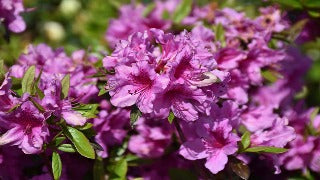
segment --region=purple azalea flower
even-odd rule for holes
[[[97,134],[95,137],[96,142],[100,144],[103,148],[104,150],[98,152],[98,155],[104,158],[108,157],[108,150],[110,146],[112,146],[121,144],[127,133],[126,127],[128,126],[129,118],[130,114],[128,110],[119,108],[115,110],[111,111],[108,107],[110,106],[107,101],[103,101],[99,104],[102,109],[99,113],[98,117],[93,120],[94,129],[96,130]]]
[[[111,99],[111,103],[115,106],[120,107],[124,107],[131,106],[136,103],[140,110],[145,113],[151,113],[153,108],[153,102],[155,98],[156,94],[164,90],[168,84],[169,79],[156,73],[153,67],[148,62],[144,61],[140,61],[135,64],[131,67],[123,65],[117,66],[115,69],[116,73],[114,77],[108,80],[111,81],[115,81],[119,84],[118,87],[110,91]]]
[[[140,118],[137,123],[137,127],[136,128],[139,134],[131,136],[128,145],[129,150],[134,153],[141,157],[159,157],[164,154],[165,149],[170,143],[172,133],[172,129],[167,121],[150,119],[142,118]]]
[[[230,122],[226,119],[219,122],[214,122],[206,127],[198,131],[198,135],[202,138],[193,139],[195,140],[185,142],[180,148],[179,153],[185,158],[191,160],[202,159],[206,158],[205,167],[209,169],[212,173],[216,174],[220,171],[223,170],[228,160],[228,156],[233,154],[238,150],[237,141],[241,140],[237,135],[231,132],[232,128],[229,123]]]
[[[21,0],[1,0],[0,3],[0,18],[3,24],[11,31],[15,33],[18,33],[23,31],[26,29],[26,25],[23,19],[20,14],[25,11],[25,10],[23,6],[23,1]]]
[[[37,110],[31,102],[27,101],[22,103],[16,110],[10,113],[5,113],[1,112],[0,117],[1,126],[8,131],[0,136],[0,145],[6,145],[6,144],[19,146],[25,154],[33,154],[41,152],[43,143],[46,141],[46,137],[49,135],[48,128],[46,124],[44,115]]]

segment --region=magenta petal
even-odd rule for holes
[[[191,160],[201,159],[209,157],[206,151],[205,147],[201,139],[195,139],[197,140],[189,141],[185,142],[180,148],[179,153],[181,155],[185,158]]]
[[[221,151],[217,151],[210,155],[210,156],[207,160],[206,164],[205,162],[205,167],[209,169],[213,174],[217,174],[219,171],[223,170],[225,166],[228,161],[227,155],[225,154]]]

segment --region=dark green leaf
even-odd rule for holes
[[[104,173],[105,175],[104,168],[104,164],[102,158],[98,157],[95,161],[93,169],[93,179],[96,180],[104,180]]]
[[[249,152],[264,153],[275,153],[275,154],[279,153],[283,153],[287,151],[287,149],[283,148],[274,147],[264,146],[258,146],[256,147],[252,147],[245,150],[245,152]]]
[[[140,110],[135,106],[133,106],[130,113],[130,125],[133,127],[135,123],[142,114]]]
[[[59,180],[61,175],[62,169],[62,164],[60,156],[57,152],[54,151],[52,155],[52,171],[54,178],[54,180]]]
[[[176,9],[173,15],[173,19],[174,23],[178,23],[177,24],[181,22],[186,16],[188,16],[192,8],[192,0],[182,0]]]
[[[4,62],[1,58],[0,61],[0,85],[4,79],[5,75]]]
[[[91,159],[95,159],[95,152],[89,141],[85,135],[80,131],[72,127],[68,126],[67,127],[63,127],[63,130],[65,134],[68,138],[73,144],[76,148],[79,153],[83,156]]]
[[[194,174],[189,170],[175,168],[171,168],[169,171],[170,180],[196,180],[198,179],[196,175]]]
[[[102,146],[100,144],[96,143],[90,143],[91,145],[95,150],[102,151],[104,150]]]
[[[174,116],[173,112],[170,111],[168,118],[169,123],[171,124],[173,121],[175,117],[175,114]]]
[[[245,149],[249,147],[250,143],[250,137],[251,135],[249,131],[247,131],[242,135],[241,140],[242,148]]]
[[[279,3],[279,4],[284,6],[298,9],[302,9],[303,8],[301,2],[300,4],[300,0],[272,0],[275,2]]]
[[[32,94],[33,92],[34,83],[35,73],[35,66],[30,66],[32,67],[29,67],[27,71],[25,73],[22,79],[22,91],[23,93],[27,93]]]
[[[67,75],[62,79],[61,84],[61,99],[65,99],[68,95],[69,90],[70,86],[70,76],[69,74]]]
[[[58,146],[57,149],[64,152],[73,153],[77,151],[75,147],[71,144],[62,144]]]

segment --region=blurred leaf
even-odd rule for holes
[[[72,127],[68,126],[63,128],[64,133],[68,138],[74,145],[79,153],[83,156],[91,159],[95,159],[95,152],[89,141],[84,134],[80,131]]]
[[[166,10],[165,9],[162,13],[162,19],[166,20],[170,19],[170,13]]]
[[[133,127],[135,123],[142,114],[140,110],[135,106],[133,106],[130,113],[130,125]]]
[[[288,33],[289,33],[288,35],[289,41],[293,42],[300,34],[303,29],[308,21],[308,19],[303,19],[301,20],[300,20],[293,25],[291,27]]]
[[[147,17],[154,9],[156,6],[156,4],[154,3],[149,3],[145,8],[143,12],[143,17]]]
[[[308,13],[311,17],[318,18],[320,17],[320,12],[319,11],[315,11],[309,10]]]
[[[308,8],[319,8],[320,11],[320,1],[318,0],[305,0],[303,1],[302,1],[304,6],[306,6]]]
[[[283,148],[274,147],[264,146],[258,146],[256,147],[252,147],[245,150],[244,152],[249,152],[264,153],[273,153],[277,154],[279,153],[283,153],[287,151],[287,149]]]
[[[182,169],[176,168],[172,168],[169,170],[169,174],[170,180],[196,180],[198,179],[196,175],[189,170]]]
[[[104,178],[104,174],[105,174],[104,170],[104,166],[103,159],[100,157],[99,157],[95,160],[93,168],[93,179],[96,180],[103,180]]]
[[[192,6],[192,0],[182,0],[179,4],[175,11],[173,15],[173,22],[178,24],[179,23],[187,16],[188,16],[191,10]]]
[[[170,111],[168,118],[169,123],[172,124],[173,120],[174,120],[175,116],[173,113],[173,112]]]
[[[306,98],[307,94],[308,96],[308,88],[305,86],[303,86],[302,90],[296,94],[294,98],[297,100],[303,99]]]
[[[225,37],[225,31],[223,26],[221,26],[223,25],[219,23],[218,25],[214,27],[214,29],[216,40],[220,42],[222,47],[225,47],[226,46]]]
[[[275,71],[269,70],[270,69],[266,70],[263,70],[262,69],[261,74],[264,78],[265,79],[271,83],[273,83],[277,81],[279,79],[277,78],[282,78],[282,75],[279,73]]]
[[[249,179],[250,175],[250,169],[246,164],[239,160],[234,158],[230,163],[230,166],[233,172],[243,179],[245,180]]]
[[[68,95],[69,90],[70,86],[70,75],[68,74],[62,79],[61,84],[61,99],[65,99]]]
[[[103,147],[100,145],[101,144],[90,142],[92,143],[90,143],[92,147],[96,150],[100,151],[104,151]]]
[[[62,164],[60,156],[57,152],[54,151],[52,155],[52,171],[54,178],[54,180],[59,180],[61,175],[62,169]]]
[[[33,89],[35,74],[35,66],[30,66],[32,67],[29,67],[27,71],[25,73],[22,79],[22,92],[25,93],[29,93],[31,95],[33,93]]]
[[[314,108],[314,109],[311,114],[310,117],[311,121],[313,121],[318,114],[320,109],[319,107],[318,107]]]
[[[302,9],[303,8],[301,2],[300,4],[300,0],[273,0],[273,2],[275,2],[279,4],[284,6],[298,9]]]
[[[62,144],[58,146],[57,149],[64,152],[72,153],[77,152],[76,148],[71,144]]]
[[[5,75],[4,62],[1,58],[0,61],[0,83],[1,85],[3,81],[5,77]]]
[[[128,171],[127,161],[123,158],[117,161],[111,162],[109,166],[107,168],[110,173],[109,179],[112,180],[124,180],[126,179],[127,169]]]

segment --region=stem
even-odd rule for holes
[[[201,165],[200,161],[196,160],[197,161],[193,161],[193,163],[195,167],[199,173],[199,175],[205,179],[210,179],[210,175],[204,170],[202,164]],[[186,142],[186,139],[180,126],[176,118],[175,119],[174,117],[173,122],[175,126],[179,136],[182,142],[182,143]]]

